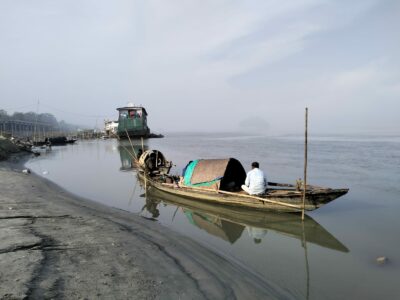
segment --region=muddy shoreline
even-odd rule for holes
[[[21,172],[25,158],[0,163],[0,299],[95,298],[108,299],[213,299],[217,298],[240,299],[271,299],[292,298],[292,296],[271,283],[267,283],[261,278],[239,265],[209,250],[192,240],[168,229],[153,221],[73,195],[51,182],[34,174],[25,174]]]

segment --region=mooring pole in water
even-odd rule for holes
[[[144,144],[143,137],[141,137],[142,151],[143,154],[144,152]]]
[[[304,249],[306,270],[306,300],[310,299],[309,298],[310,290],[310,272],[308,258],[307,247],[307,243],[305,230],[304,223],[306,222],[302,222],[302,245]]]
[[[305,210],[305,201],[306,195],[307,175],[307,155],[308,137],[308,109],[306,106],[305,111],[305,141],[304,164],[304,174],[303,193],[303,199],[302,216],[302,220],[304,220]]]

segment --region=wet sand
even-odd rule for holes
[[[168,229],[153,221],[142,218],[134,214],[115,209],[75,196],[56,185],[34,174],[22,174],[22,164],[1,162],[0,170],[0,299],[41,299],[56,298],[79,299],[221,299],[272,299],[293,298],[289,294],[237,264],[211,251],[192,240]]]

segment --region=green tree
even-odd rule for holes
[[[17,120],[21,120],[21,121],[25,120],[25,116],[24,113],[19,112],[15,112],[12,116],[11,119],[15,121]]]
[[[8,120],[9,118],[9,117],[6,111],[2,109],[0,109],[0,120]]]

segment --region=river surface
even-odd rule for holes
[[[131,144],[127,141],[122,143],[115,139],[105,140],[78,141],[75,145],[55,147],[51,151],[29,161],[27,167],[77,195],[151,219],[195,240],[230,260],[240,264],[266,281],[276,284],[298,299],[400,299],[400,293],[400,137],[311,137],[309,143],[308,180],[309,184],[350,189],[348,194],[309,214],[303,224],[297,214],[260,213],[238,212],[234,210],[186,200],[177,205],[175,199],[151,190],[146,193],[131,166]],[[252,161],[258,161],[270,181],[292,183],[303,175],[303,141],[301,137],[280,137],[246,136],[235,134],[171,134],[162,139],[144,140],[145,148],[158,149],[174,162],[172,173],[179,174],[188,161],[199,158],[238,158],[247,171]],[[383,264],[376,263],[377,258],[384,256],[388,260]],[[141,141],[134,140],[135,149],[141,148]]]

